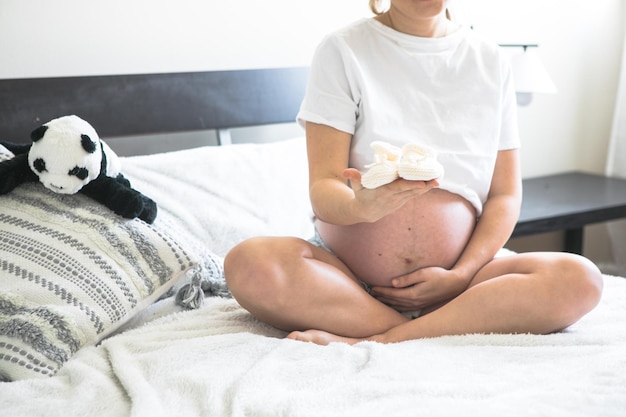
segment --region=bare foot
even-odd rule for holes
[[[347,343],[351,345],[367,339],[362,339],[345,337],[334,335],[334,334],[319,330],[308,330],[306,331],[294,331],[289,334],[286,338],[290,339],[308,342],[312,342],[321,345],[327,345],[332,342],[340,342]]]

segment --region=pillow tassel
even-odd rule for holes
[[[200,273],[200,268],[197,268],[191,272],[189,272],[194,274],[190,283],[184,284],[178,291],[176,297],[176,303],[181,306],[190,309],[196,309],[201,307],[204,300],[204,293],[202,287],[202,276]]]

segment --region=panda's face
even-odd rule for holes
[[[85,121],[75,116],[65,116],[52,121],[35,130],[32,134],[33,143],[29,152],[28,158],[31,169],[39,178],[40,182],[47,188],[57,193],[68,194],[74,194],[100,174],[102,155],[99,137],[93,128]]]

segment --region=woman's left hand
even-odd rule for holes
[[[427,267],[393,279],[391,287],[372,287],[371,294],[380,301],[401,312],[422,309],[445,302],[459,295],[467,288],[469,281],[466,277],[461,276],[453,270],[448,270],[438,267]]]

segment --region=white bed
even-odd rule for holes
[[[12,382],[0,382],[0,415],[15,417],[54,416],[400,416],[626,416],[626,278],[605,276],[605,290],[600,306],[564,332],[548,335],[471,335],[418,340],[389,345],[368,343],[321,346],[284,339],[285,333],[256,320],[229,297],[220,274],[221,257],[238,241],[256,235],[291,235],[308,238],[312,232],[306,184],[307,171],[304,138],[298,137],[271,143],[216,146],[123,158],[123,171],[134,187],[157,201],[160,213],[149,230],[177,242],[192,269],[200,264],[201,283],[205,293],[198,308],[183,308],[175,299],[182,285],[194,282],[191,274],[174,273],[127,313],[102,334],[94,335],[66,359],[52,376],[23,373]],[[14,261],[0,245],[0,295],[13,289],[14,271],[5,266]],[[19,187],[13,193],[23,200],[28,193],[41,193],[35,185]],[[79,209],[92,203],[82,196],[75,196]],[[111,222],[135,225],[141,221],[112,218]],[[7,196],[0,196],[0,211],[10,206]],[[171,286],[170,294],[153,303],[153,298]],[[0,332],[0,345],[14,342]],[[10,361],[0,360],[2,373],[11,366]],[[106,216],[95,208],[88,215]],[[0,232],[6,232],[8,226],[0,220]],[[0,81],[0,100],[5,92]]]

